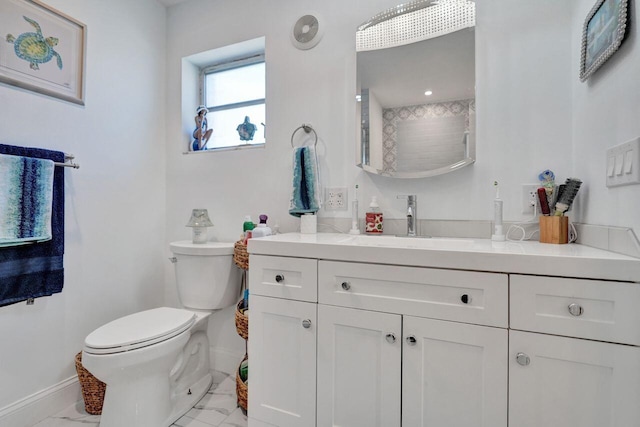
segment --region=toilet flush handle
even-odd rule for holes
[[[167,259],[169,259],[171,263],[177,263],[177,261],[178,261],[176,257],[170,257]]]

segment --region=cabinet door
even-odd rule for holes
[[[531,333],[510,331],[509,388],[509,425],[520,427],[560,426],[565,427],[621,427],[638,426],[640,417],[640,348],[622,345]]]
[[[503,329],[405,316],[403,326],[403,354],[402,417],[404,426],[419,427],[445,426],[450,427],[507,427],[507,375],[508,331]],[[516,423],[513,427],[522,427]]]
[[[248,411],[249,417],[279,427],[315,427],[316,411],[316,304],[252,295],[250,299],[248,352],[249,356]]]
[[[401,316],[397,315],[330,306],[318,305],[318,427],[342,426],[347,427],[400,427],[401,369]]]

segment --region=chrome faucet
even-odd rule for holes
[[[406,213],[407,219],[407,236],[411,237],[415,237],[418,235],[417,232],[417,195],[398,195],[397,198],[400,199],[407,199],[407,209]]]

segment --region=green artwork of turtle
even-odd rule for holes
[[[52,37],[45,38],[42,33],[40,26],[37,22],[25,16],[22,17],[35,28],[36,32],[28,32],[21,34],[16,38],[11,34],[7,34],[6,41],[14,44],[14,49],[16,56],[29,62],[31,70],[39,70],[39,64],[49,62],[55,55],[57,62],[58,68],[62,69],[63,65],[61,57],[53,48],[59,42],[58,38]]]

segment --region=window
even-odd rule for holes
[[[257,55],[249,58],[219,64],[203,69],[201,82],[202,86],[203,104],[210,110],[207,116],[208,128],[213,130],[211,137],[207,145],[207,149],[217,149],[248,145],[265,144],[265,62],[264,55]]]

